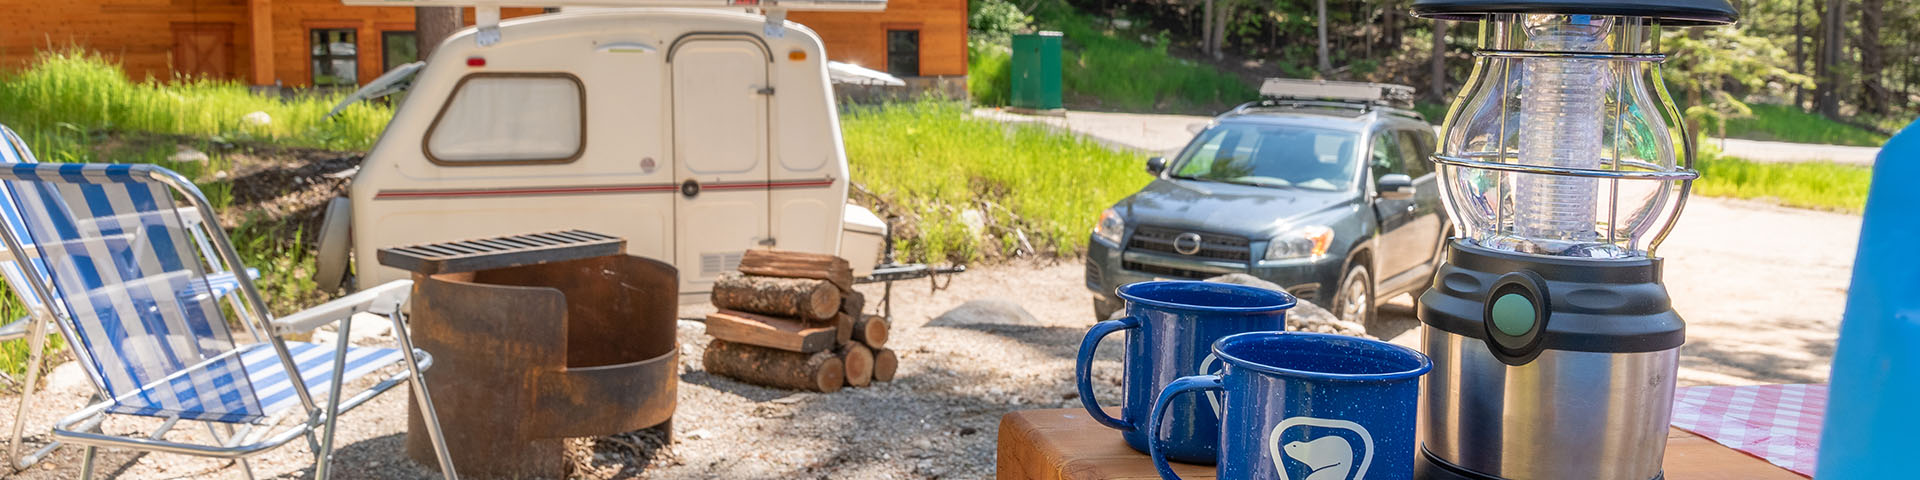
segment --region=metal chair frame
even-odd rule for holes
[[[45,338],[49,333],[43,330],[31,332],[35,315],[52,315],[38,297],[31,296],[31,288],[26,282],[38,281],[37,275],[27,275],[24,268],[37,268],[31,260],[39,255],[35,245],[25,245],[21,250],[7,249],[0,252],[0,268],[13,267],[20,275],[8,272],[4,275],[6,283],[19,295],[29,314],[0,326],[0,342],[30,337],[27,376],[17,408],[7,453],[10,464],[16,471],[30,467],[61,446],[61,441],[52,441],[24,456],[18,454],[24,443],[25,417],[38,385],[38,376],[44,365]],[[176,212],[194,236],[204,261],[217,265],[219,257],[204,234],[201,218],[197,209],[181,208]],[[32,152],[12,130],[0,124],[0,141],[6,142],[0,148],[9,148],[16,154],[15,163],[38,163]],[[48,321],[54,324],[66,338],[74,338],[70,326],[57,316],[50,316]],[[221,294],[237,312],[247,306],[237,297],[237,289]],[[105,398],[105,387],[89,372],[87,378],[94,388],[97,398]],[[247,322],[244,326],[257,342],[264,342],[268,339]],[[105,417],[100,417],[82,428],[91,430]],[[85,350],[74,350],[75,355],[85,360]],[[10,197],[0,194],[0,202],[13,202]],[[248,276],[257,276],[257,272],[247,269]],[[11,225],[13,219],[0,218]]]
[[[124,437],[91,432],[116,403],[111,399],[93,404],[57,422],[52,435],[58,440],[88,447],[81,476],[91,478],[98,448],[125,448],[241,460],[249,478],[253,475],[244,458],[281,446],[297,437],[306,436],[316,456],[315,479],[325,479],[329,476],[334,434],[339,413],[360,405],[405,380],[421,409],[444,476],[457,479],[422,372],[433,363],[430,354],[414,349],[406,330],[406,316],[401,304],[411,281],[396,281],[281,318],[274,318],[248,275],[237,275],[240,307],[235,312],[258,338],[263,332],[294,385],[293,389],[308,420],[275,433],[271,428],[254,429],[249,424],[236,433],[227,422],[205,421],[219,445],[169,441],[161,437],[182,418],[172,417],[144,438]],[[343,401],[342,392],[351,322],[339,322],[358,312],[386,314],[392,318],[405,369]],[[155,165],[85,165],[82,169],[107,169],[128,175],[137,182],[158,183],[189,203],[200,217],[206,241],[230,272],[244,265],[228,237],[220,228],[211,207],[197,187],[179,174]],[[314,400],[288,348],[284,335],[311,330],[337,321],[340,325],[328,398],[324,407]],[[33,312],[29,335],[37,343],[44,343],[46,323],[56,323],[71,342],[78,338],[62,320],[76,324],[78,319],[56,317],[64,316],[48,289],[49,280],[34,268],[25,268],[33,296],[49,307]],[[30,169],[36,173],[46,173],[43,180],[16,180],[62,183],[58,168],[76,168],[69,164],[15,164],[13,170]],[[17,233],[6,222],[0,221],[0,238],[11,252],[24,252]],[[241,351],[236,349],[208,361],[218,360]],[[277,423],[276,418],[264,424],[270,427]]]

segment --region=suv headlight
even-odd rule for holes
[[[1119,212],[1112,208],[1103,211],[1100,218],[1094,228],[1093,234],[1097,237],[1115,245],[1119,245],[1124,231],[1124,221]]]
[[[1329,227],[1315,225],[1300,228],[1273,238],[1269,244],[1264,259],[1271,260],[1298,258],[1315,258],[1325,255],[1332,243],[1334,233]]]

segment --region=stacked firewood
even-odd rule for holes
[[[718,311],[706,318],[707,333],[714,338],[707,347],[703,360],[707,371],[758,385],[833,393],[845,385],[864,387],[875,381],[890,381],[897,369],[897,355],[885,347],[890,328],[886,318],[864,315],[864,295],[852,289],[852,271],[846,259],[829,255],[756,248],[744,254],[737,273],[725,273],[714,284],[711,298]]]

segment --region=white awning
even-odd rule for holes
[[[906,86],[905,82],[901,79],[890,74],[870,69],[853,64],[834,61],[828,61],[827,66],[831,83],[841,84],[887,86]]]

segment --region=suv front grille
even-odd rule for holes
[[[1141,226],[1134,232],[1128,244],[1128,248],[1201,258],[1244,262],[1250,259],[1249,240],[1241,237],[1201,232],[1190,232],[1172,228]],[[1175,245],[1176,238],[1189,232],[1199,236],[1198,250],[1189,255],[1176,250]]]
[[[1197,280],[1202,280],[1221,275],[1216,273],[1198,271],[1132,262],[1122,262],[1122,268],[1131,271],[1146,273],[1152,275]]]

